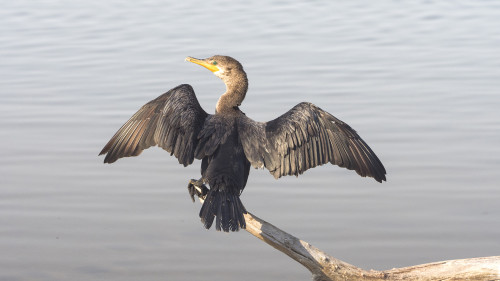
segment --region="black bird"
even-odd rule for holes
[[[266,167],[276,179],[286,175],[298,175],[309,169],[328,162],[355,171],[362,177],[372,177],[379,182],[384,181],[386,172],[382,163],[370,148],[350,126],[313,104],[305,102],[300,103],[281,116],[269,122],[257,122],[247,117],[239,108],[246,95],[248,84],[247,76],[241,64],[231,57],[217,55],[204,59],[186,58],[186,60],[203,66],[211,71],[226,84],[226,92],[221,95],[216,105],[215,114],[208,114],[202,109],[191,86],[184,84],[172,89],[141,107],[115,134],[98,155],[106,154],[104,163],[113,163],[119,158],[138,155],[145,149],[157,145],[174,155],[183,166],[191,164],[195,158],[201,160],[201,179],[189,181],[188,188],[192,201],[195,194],[206,197],[199,214],[204,225],[208,230],[216,217],[216,230],[235,231],[246,226],[243,214],[247,213],[239,197],[245,187],[251,166],[258,168]]]

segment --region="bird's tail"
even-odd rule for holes
[[[224,232],[237,231],[241,228],[244,229],[246,226],[245,220],[243,215],[247,213],[247,212],[239,197],[239,193],[235,192],[227,191],[226,188],[211,187],[206,197],[199,214],[202,222],[207,229],[209,229],[213,223],[215,217],[216,219],[215,227],[217,231],[223,230]]]

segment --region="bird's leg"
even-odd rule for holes
[[[193,202],[195,202],[194,195],[195,195],[204,200],[209,190],[203,183],[203,179],[201,177],[199,180],[191,179],[188,184],[188,190],[190,197],[191,198]]]

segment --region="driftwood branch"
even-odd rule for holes
[[[246,231],[287,255],[301,264],[311,272],[313,281],[362,280],[368,280],[372,281],[381,280],[427,280],[431,281],[438,280],[452,280],[456,281],[463,280],[500,281],[500,256],[464,259],[444,261],[382,271],[368,270],[364,270],[335,258],[327,254],[306,242],[295,237],[267,222],[249,213],[245,215],[246,227]],[[203,204],[203,198],[199,199]]]
[[[292,258],[307,268],[312,273],[314,281],[333,280],[436,280],[500,280],[500,256],[465,259],[444,261],[382,271],[378,271],[372,270],[368,271],[364,270],[335,258],[327,254],[306,242],[299,239],[283,231],[269,223],[249,213],[245,215],[246,225],[246,230],[253,235]]]

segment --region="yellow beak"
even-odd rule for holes
[[[219,68],[217,66],[207,62],[203,60],[198,59],[191,57],[186,57],[186,59],[185,60],[202,66],[208,69],[213,72],[215,72],[219,71]]]

